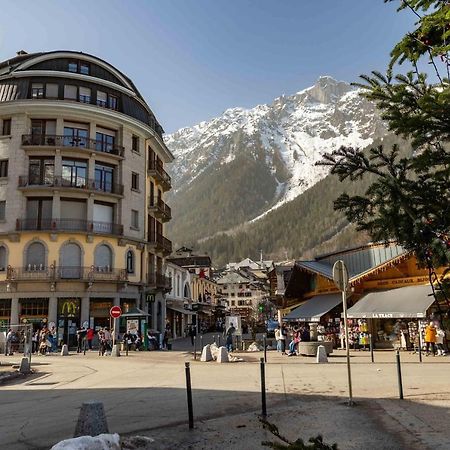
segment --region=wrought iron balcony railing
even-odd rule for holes
[[[168,173],[164,170],[162,162],[158,160],[152,159],[149,161],[149,165],[148,172],[150,176],[152,176],[163,185],[163,187],[167,190],[171,188],[171,178]]]
[[[161,218],[165,221],[166,221],[170,220],[172,216],[171,213],[171,209],[160,197],[156,197],[154,198],[150,198],[149,206],[149,210],[154,213],[155,216]]]
[[[162,251],[169,254],[172,253],[172,242],[161,234],[157,233],[153,235],[150,232],[149,243],[149,244],[153,245],[157,251]]]
[[[149,276],[148,281],[148,285],[153,287],[165,289],[170,291],[172,287],[171,286],[171,279],[168,277],[160,273],[150,273]]]
[[[73,147],[112,154],[123,157],[124,155],[124,147],[116,144],[109,143],[99,140],[91,139],[84,137],[79,137],[59,135],[37,134],[31,134],[27,135],[22,135],[22,146],[41,146],[64,147]]]

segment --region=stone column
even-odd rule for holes
[[[55,153],[54,164],[54,172],[55,176],[59,177],[62,176],[62,158],[61,151],[60,149],[56,149]]]
[[[53,193],[52,212],[52,218],[55,219],[60,219],[61,215],[61,207],[60,192],[58,191],[54,191]]]
[[[87,221],[93,221],[94,200],[94,194],[90,194],[87,201]]]
[[[63,118],[57,118],[56,121],[56,135],[62,136],[63,134],[64,136],[64,122]]]
[[[11,303],[11,325],[18,325],[19,323],[19,301],[17,297],[16,296],[12,296]]]
[[[48,323],[53,322],[57,325],[57,304],[58,300],[55,294],[49,297],[48,314]]]
[[[89,323],[90,315],[89,317],[90,307],[90,300],[89,296],[86,296],[81,299],[81,312],[80,316],[81,320],[81,324],[86,321]]]

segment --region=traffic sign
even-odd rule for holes
[[[121,310],[120,306],[113,306],[110,310],[110,316],[115,319],[119,318],[122,314],[122,310]]]
[[[348,284],[349,277],[348,276],[348,272],[344,262],[341,260],[339,260],[334,263],[332,272],[333,274],[333,280],[338,289],[343,292],[346,291]]]

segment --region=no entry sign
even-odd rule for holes
[[[122,315],[122,311],[120,307],[121,306],[113,306],[110,310],[110,316],[115,319],[120,317]]]

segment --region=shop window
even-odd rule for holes
[[[132,172],[131,181],[131,189],[138,191],[139,189],[139,174],[134,172]]]
[[[7,252],[5,246],[0,246],[0,272],[2,272],[6,271],[7,263]]]
[[[126,256],[126,267],[127,273],[132,274],[133,274],[135,270],[134,257],[134,253],[132,250],[128,250]]]
[[[0,177],[7,177],[8,175],[8,160],[0,160]]]
[[[47,318],[48,314],[48,308],[49,298],[25,298],[23,299],[19,299],[20,311],[20,316],[32,317]]]
[[[9,321],[11,316],[11,299],[0,299],[0,317]]]
[[[34,271],[45,270],[45,249],[44,245],[40,242],[32,242],[28,247],[26,251],[26,260],[25,264],[26,266],[26,270],[30,271]]]
[[[105,244],[100,244],[95,250],[94,257],[94,261],[95,269],[100,272],[110,272],[113,266],[112,255],[112,251],[109,246]]]
[[[11,135],[11,119],[5,119],[3,120],[2,129],[2,134],[3,136],[7,136]]]
[[[132,137],[132,150],[135,152],[139,153],[139,137],[134,135]]]
[[[42,83],[32,83],[31,94],[31,95],[33,99],[40,98],[44,98],[44,84]]]

